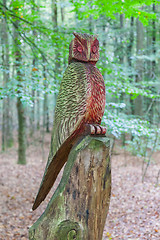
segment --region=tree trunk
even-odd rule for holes
[[[154,57],[156,57],[156,21],[154,18],[152,21],[152,53]],[[154,123],[154,101],[151,102],[153,103],[151,107],[150,102],[149,105],[150,108],[149,113],[149,119],[152,124]],[[152,62],[152,79],[154,79],[155,80],[157,75],[156,60],[154,59]],[[152,9],[155,14],[156,11],[156,6],[154,3]]]
[[[36,127],[39,131],[40,125],[40,117],[39,110],[40,112],[39,105],[39,95],[38,91],[40,90],[37,90],[37,117],[36,114],[36,105],[35,96],[36,94],[35,85],[32,89],[31,93],[32,97],[32,105],[31,109],[30,124],[30,135],[32,138],[36,129]],[[32,66],[32,82],[34,83],[37,77],[37,60],[37,56],[35,55],[33,55]],[[38,7],[36,7],[36,5],[35,0],[33,0],[32,9],[32,15],[34,15],[36,13],[38,16]],[[37,33],[36,29],[33,29],[32,32],[35,39],[36,39],[38,34]],[[36,116],[37,118],[37,127],[36,125]],[[36,23],[34,22],[33,22],[34,24]]]
[[[103,36],[102,41],[103,51],[103,55],[101,55],[101,62],[103,62],[103,70],[102,74],[105,79],[105,75],[108,74],[106,70],[107,68],[106,57],[107,53],[106,51],[107,47],[106,38],[107,40],[106,25],[107,20],[106,16],[102,16],[102,24],[103,22],[102,27],[102,31],[101,29],[102,33],[102,38]]]
[[[65,12],[64,9],[65,11],[64,7],[63,2],[64,1],[60,0],[61,10],[61,19],[62,25],[64,22],[65,16]]]
[[[40,128],[40,92],[41,91],[37,90],[37,105],[36,103],[37,107],[36,112],[36,117],[37,121],[36,122],[37,130],[41,129]]]
[[[46,72],[45,61],[43,57],[43,78],[44,82],[43,80],[45,91],[44,95],[43,108],[43,129],[46,129],[46,132],[50,133],[49,132],[49,116],[48,101],[48,95],[46,89],[47,91],[48,86]]]
[[[124,18],[124,14],[120,14],[120,16],[118,13],[119,20],[118,25],[116,22],[115,27],[116,25],[115,30],[115,36],[114,51],[114,55],[117,60],[118,63],[123,64],[124,62],[124,50],[123,39],[124,35],[123,32]],[[118,35],[117,33],[118,31]]]
[[[152,41],[156,39],[152,36],[155,34],[153,30],[155,25],[154,26],[155,22],[156,21],[152,20],[152,24],[149,24],[147,27],[147,43],[146,41],[147,47],[147,52],[146,50],[147,56],[153,56],[154,54],[154,50],[153,50],[155,46],[154,47],[155,43],[156,42]],[[155,78],[155,71],[154,64],[155,66],[155,61],[151,61],[151,59],[147,59],[149,60],[146,60],[145,78],[146,81],[150,81],[150,80]],[[153,103],[150,98],[145,97],[145,112],[147,113],[145,117],[146,117],[146,120],[152,121],[152,116],[153,112],[152,111],[152,107],[151,107]]]
[[[2,151],[3,151],[8,147],[12,147],[13,145],[13,137],[12,128],[13,130],[12,123],[12,118],[10,98],[11,97],[7,96],[5,97],[7,98],[3,99],[3,105],[2,128]],[[9,41],[7,28],[7,24],[6,17],[5,17],[3,18],[2,19],[1,31],[2,37],[2,58],[3,76],[3,84],[6,88],[10,80],[10,76],[9,59]],[[3,0],[3,3],[5,7],[6,5],[6,0]]]
[[[26,164],[26,122],[25,109],[22,102],[20,97],[17,98],[17,103],[18,119],[18,127],[19,125],[18,134],[18,164]]]
[[[122,66],[124,63],[124,43],[123,45],[124,37],[123,31],[124,25],[124,14],[121,14],[120,17],[120,31],[121,29],[120,36],[120,41],[119,48],[121,52],[119,52],[119,61]],[[125,146],[126,138],[125,132],[121,134],[122,144],[122,146]],[[123,102],[125,102],[125,99],[123,91],[120,96],[120,103]]]
[[[73,147],[69,155],[67,163],[64,170],[63,176],[59,185],[49,203],[45,211],[33,226],[29,229],[29,240],[69,240],[73,239],[80,240],[101,240],[106,219],[109,207],[111,188],[111,177],[110,154],[110,141],[105,137],[95,137],[87,136],[78,144]]]
[[[129,42],[127,46],[127,55],[128,63],[129,67],[132,67],[132,60],[131,59],[133,46],[134,40],[134,33],[133,29],[134,23],[134,17],[131,17],[130,22],[130,31],[129,38]]]
[[[127,53],[128,65],[131,72],[132,69],[132,57],[131,59],[133,49],[134,39],[134,29],[133,31],[134,24],[134,17],[131,17],[130,22],[130,29],[129,38],[127,46]],[[134,115],[134,100],[132,99],[132,95],[129,95],[130,109],[131,115]],[[130,74],[129,76],[131,84],[133,82],[134,76]],[[131,135],[131,140],[133,140],[133,135]]]
[[[91,15],[89,15],[88,22],[88,28],[91,35],[92,33],[94,28],[93,23],[93,16]],[[91,4],[89,4],[89,8],[92,9],[93,8]]]
[[[18,121],[18,127],[19,125],[18,132],[18,164],[26,164],[26,121],[25,108],[22,101],[23,87],[22,83],[23,81],[23,76],[21,67],[22,61],[21,48],[20,50],[21,44],[18,31],[19,26],[19,22],[17,19],[14,23],[14,40],[15,50],[14,55],[15,53],[16,67],[16,71],[18,83],[18,92],[17,103]]]
[[[119,56],[120,64],[123,64],[124,62],[124,53],[123,38],[124,34],[122,32],[124,25],[124,14],[121,14],[120,17],[120,31],[121,29],[120,38],[120,46],[119,47],[122,52],[120,52]]]
[[[127,46],[127,52],[128,64],[131,70],[132,66],[132,61],[131,59],[133,46],[134,40],[134,33],[133,29],[134,23],[134,17],[131,17],[130,28],[129,42]],[[131,115],[134,115],[134,103],[131,96],[130,97],[130,101]],[[132,82],[133,80],[133,75],[130,75],[129,77],[131,80]]]
[[[30,115],[30,137],[33,137],[35,129],[35,90],[34,87],[31,91],[32,99],[32,103]],[[36,80],[34,80],[36,73],[35,75],[35,71],[33,71],[33,69],[36,69],[36,59],[34,56],[32,63],[33,63],[32,76],[32,80],[33,82]],[[35,35],[35,31],[33,31],[33,35]]]
[[[137,57],[143,55],[144,41],[144,28],[142,23],[137,19],[137,50],[137,54],[136,71],[137,69],[136,82],[138,83],[143,80],[144,63],[143,59]],[[140,116],[144,115],[143,114],[142,105],[142,96],[138,96],[135,100],[135,115]]]
[[[153,55],[157,54],[156,53],[156,22],[154,18],[152,21],[152,47]],[[153,78],[155,78],[156,72],[156,62],[154,59],[152,62],[152,68]],[[155,14],[156,11],[156,7],[154,3],[153,5],[153,9],[152,9]]]
[[[61,66],[60,53],[61,55],[60,50],[59,40],[58,31],[58,15],[57,0],[51,0],[52,17],[53,27],[53,29],[56,34],[55,38],[54,36],[54,41],[58,42],[57,43],[55,47],[55,68],[54,72],[55,80],[54,82],[57,87],[58,84],[60,79],[61,73]],[[56,106],[57,95],[56,91],[54,95],[54,101]]]

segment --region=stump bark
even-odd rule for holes
[[[29,230],[29,240],[70,240],[74,239],[79,240],[101,240],[109,206],[111,189],[111,176],[110,153],[110,140],[106,137],[98,137],[86,136],[82,141],[74,146],[71,151],[68,158],[61,181],[50,201],[45,211]]]

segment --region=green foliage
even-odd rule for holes
[[[147,121],[134,118],[130,118],[125,114],[119,113],[118,115],[118,111],[113,110],[109,109],[110,110],[106,110],[104,116],[103,120],[103,124],[105,124],[107,128],[107,133],[115,138],[120,138],[124,133],[127,137],[132,136],[132,139],[125,142],[126,145],[127,143],[127,150],[131,152],[132,154],[142,158],[147,161],[148,157],[149,155],[150,157],[152,150],[153,152],[160,149],[157,147],[159,146],[160,138],[160,128],[153,126]],[[114,109],[121,108],[121,109],[125,107],[124,104],[115,105],[114,103],[108,105],[112,106]]]
[[[55,75],[55,67],[56,63],[55,58],[55,52],[57,48],[61,56],[60,61],[64,63],[67,58],[65,60],[64,58],[68,52],[69,38],[63,33],[66,31],[64,27],[61,26],[57,31],[53,31],[53,24],[51,21],[51,19],[46,21],[46,18],[42,15],[46,7],[45,5],[37,4],[33,1],[15,0],[8,6],[4,6],[2,2],[0,2],[0,17],[7,19],[8,28],[11,38],[13,38],[12,30],[13,26],[17,30],[19,37],[17,40],[17,44],[19,40],[19,46],[23,56],[22,63],[17,62],[14,58],[15,50],[14,46],[10,49],[11,53],[10,57],[12,62],[11,67],[12,68],[16,67],[17,71],[22,74],[21,79],[22,81],[20,85],[16,76],[10,77],[8,85],[1,86],[0,99],[3,99],[7,97],[20,97],[24,105],[29,104],[32,108],[34,99],[32,95],[32,90],[41,92],[41,98],[42,100],[45,94],[57,94],[59,86],[59,82],[61,81],[63,74],[63,68],[59,69],[59,74]],[[1,66],[1,72],[6,72],[8,70]],[[34,58],[37,66],[33,65],[33,60]],[[62,47],[62,42],[66,43]]]
[[[116,109],[115,111],[107,110],[105,112],[104,118],[103,120],[108,129],[108,133],[113,135],[114,137],[119,138],[120,138],[121,134],[124,133],[129,134],[132,136],[136,137],[140,137],[144,136],[149,137],[152,130],[151,128],[150,130],[150,125],[147,121],[134,118],[130,118],[125,114],[119,113],[118,115],[118,110]],[[122,108],[122,104],[117,107],[118,108]],[[123,106],[124,108],[124,105]]]
[[[144,24],[148,24],[149,19],[154,19],[156,18],[156,14],[154,12],[150,12],[142,10],[142,8],[145,4],[145,6],[150,5],[154,3],[159,5],[159,1],[147,0],[149,1],[141,0],[142,1],[136,0],[118,0],[113,2],[112,0],[107,0],[109,1],[103,0],[97,0],[89,1],[86,0],[82,1],[74,1],[74,11],[75,11],[80,14],[78,15],[80,19],[84,18],[88,18],[90,14],[94,15],[94,19],[98,19],[100,15],[104,15],[104,14],[108,17],[115,19],[115,13],[124,14],[126,18],[130,18],[131,16],[136,18],[139,17],[140,21]]]

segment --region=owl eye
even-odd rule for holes
[[[97,51],[97,47],[95,46],[92,47],[92,52],[95,54]]]
[[[82,53],[83,51],[83,50],[82,46],[78,46],[77,48],[78,52]]]

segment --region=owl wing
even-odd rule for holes
[[[59,94],[57,100],[55,111],[50,151],[44,175],[36,198],[32,210],[36,209],[45,198],[49,192],[55,181],[61,169],[67,160],[70,151],[73,145],[76,141],[80,131],[82,128],[84,121],[85,114],[87,101],[87,97],[90,93],[88,88],[89,84],[88,83],[85,64],[76,62],[69,65],[64,74],[61,84]]]
[[[84,116],[85,110],[86,110],[87,98],[87,92],[88,82],[86,74],[86,68],[85,64],[76,62],[69,65],[64,74],[63,79],[61,83],[59,94],[57,100],[55,111],[55,114],[52,137],[53,136],[51,145],[52,147],[52,156],[55,154],[61,145],[77,128],[81,120]]]

